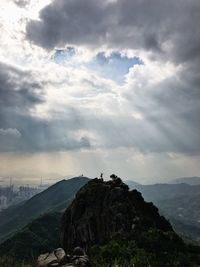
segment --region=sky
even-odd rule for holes
[[[200,61],[200,0],[101,0],[0,0],[0,180],[0,184],[8,182],[10,177],[19,182],[39,183],[42,177],[46,182],[53,181],[62,177],[71,177],[83,174],[89,177],[98,177],[102,171],[107,178],[112,172],[125,179],[130,179],[143,183],[149,183],[157,181],[165,182],[176,177],[200,176],[200,75],[199,71]]]

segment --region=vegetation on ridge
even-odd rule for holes
[[[104,245],[100,246],[95,246],[91,249],[90,254],[93,265],[97,267],[106,266],[111,266],[118,265],[116,266],[137,267],[195,267],[200,266],[200,247],[190,246],[186,245],[179,236],[178,236],[173,232],[164,232],[158,229],[153,228],[146,231],[142,232],[135,230],[128,234],[119,234],[112,238],[110,242]]]
[[[74,245],[73,241],[77,245],[87,238],[89,246],[87,250],[94,267],[200,267],[200,247],[186,244],[173,230],[169,222],[163,217],[159,215],[158,210],[152,203],[145,202],[141,194],[137,190],[129,191],[128,186],[121,181],[117,176],[112,176],[113,180],[105,182],[101,179],[96,179],[92,180],[79,190],[75,199],[65,213],[63,219],[65,223],[64,227],[66,242],[71,241],[67,246]],[[0,267],[28,267],[35,266],[33,262],[38,255],[42,253],[49,252],[59,246],[59,240],[60,234],[59,229],[60,219],[62,215],[59,213],[53,213],[42,216],[35,220],[12,238],[0,246]],[[78,236],[69,235],[71,225],[75,229]]]

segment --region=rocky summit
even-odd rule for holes
[[[182,239],[174,232],[170,223],[162,216],[160,216],[158,209],[151,203],[145,202],[140,192],[136,190],[131,191],[127,185],[123,183],[121,179],[115,175],[111,175],[111,181],[103,181],[103,179],[95,179],[91,180],[78,191],[73,201],[63,214],[62,221],[62,229],[61,234],[62,248],[54,250],[53,252],[42,255],[38,258],[37,267],[54,267],[58,266],[67,267],[89,267],[93,266],[97,267],[116,266],[128,267],[132,266],[137,267],[194,267],[200,266],[200,250],[197,246],[184,243]]]
[[[151,203],[145,202],[140,192],[136,190],[130,191],[128,186],[123,183],[121,179],[114,175],[111,175],[112,180],[106,181],[97,178],[90,181],[78,191],[74,200],[65,212],[62,221],[62,232],[61,236],[63,249],[69,254],[75,247],[79,246],[87,250],[94,245],[100,245],[109,242],[116,233],[130,233],[134,228],[142,231],[154,228],[164,231],[162,232],[173,231],[172,227],[168,221],[162,216],[160,216],[158,209]]]

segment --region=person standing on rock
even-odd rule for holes
[[[103,173],[100,174],[100,178],[103,182]]]

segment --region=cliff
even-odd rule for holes
[[[62,218],[62,233],[61,237],[64,257],[61,261],[52,260],[52,264],[56,261],[57,266],[69,266],[66,264],[77,267],[102,266],[118,266],[153,267],[193,267],[200,266],[200,252],[199,247],[185,244],[181,238],[174,232],[170,223],[162,216],[160,216],[158,209],[151,203],[145,202],[140,192],[136,190],[130,191],[127,185],[123,183],[121,179],[114,175],[111,175],[112,180],[108,181],[103,181],[103,179],[95,179],[91,180],[78,191],[73,201],[66,210]],[[82,251],[82,255],[76,255],[75,250]],[[39,266],[46,267],[42,259]],[[48,266],[54,266],[50,264],[48,258]],[[89,255],[89,260],[85,253],[85,252]],[[79,261],[74,261],[75,258]]]
[[[173,230],[170,224],[164,217],[160,216],[157,208],[151,203],[145,202],[141,194],[135,190],[129,191],[128,186],[121,181],[122,180],[113,174],[111,181],[104,181],[101,179],[94,179],[90,181],[78,191],[74,200],[65,212],[62,221],[62,234],[61,236],[63,249],[67,252],[71,252],[77,245],[83,248],[87,251],[91,246],[99,244],[104,244],[110,241],[113,236],[117,233],[128,233],[135,229],[142,231],[154,228],[164,231],[173,231]]]

